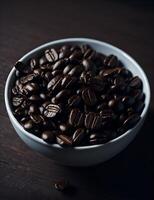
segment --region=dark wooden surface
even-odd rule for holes
[[[83,199],[92,200],[96,199],[115,200],[152,200],[153,193],[152,193],[154,165],[154,130],[153,126],[154,120],[154,53],[154,4],[146,1],[90,1],[75,1],[71,0],[61,1],[57,0],[41,1],[13,1],[1,0],[0,3],[0,200],[26,199],[57,199]],[[113,44],[123,49],[135,58],[141,65],[147,74],[151,85],[152,97],[149,114],[144,126],[135,140],[131,143],[127,149],[111,160],[98,166],[90,168],[70,168],[56,165],[53,161],[42,156],[28,148],[19,138],[12,127],[7,116],[4,104],[4,96],[3,96],[5,81],[12,66],[20,57],[33,48],[45,42],[61,38],[74,37],[78,36],[96,38]],[[73,184],[74,188],[71,192],[64,194],[54,190],[51,186],[53,180],[57,179],[60,177],[67,177],[69,181]]]

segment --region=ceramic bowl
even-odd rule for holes
[[[77,147],[73,147],[65,148],[61,147],[57,144],[48,144],[41,139],[34,135],[26,131],[19,123],[12,113],[10,99],[11,93],[11,89],[13,85],[15,77],[15,66],[10,72],[6,82],[5,89],[5,103],[8,114],[11,122],[13,126],[17,133],[20,137],[28,146],[46,156],[50,158],[56,162],[60,164],[71,166],[88,166],[97,164],[108,160],[123,150],[135,137],[141,128],[145,119],[149,105],[150,101],[150,89],[148,80],[143,70],[139,64],[130,56],[126,53],[118,48],[111,45],[110,44],[92,39],[84,38],[70,38],[66,39],[63,39],[49,42],[38,47],[23,56],[20,60],[24,63],[28,60],[36,55],[45,49],[51,47],[60,46],[66,44],[78,45],[83,44],[88,44],[94,49],[99,52],[101,52],[107,55],[112,54],[116,55],[122,62],[126,68],[128,68],[134,75],[138,75],[143,81],[143,91],[145,94],[145,106],[143,111],[141,115],[141,120],[136,124],[137,125],[122,135],[110,141],[105,144]]]

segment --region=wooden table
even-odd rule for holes
[[[30,50],[39,45],[49,41],[61,38],[74,37],[87,37],[94,38],[108,42],[119,47],[127,52],[136,59],[146,72],[151,84],[152,100],[154,96],[154,4],[150,3],[135,1],[101,1],[97,0],[93,1],[74,1],[68,0],[64,1],[60,0],[37,1],[12,1],[2,0],[0,7],[0,200],[17,199],[27,200],[32,199],[39,199],[43,200],[50,199],[76,199],[93,200],[97,199],[114,200],[139,200],[143,199],[152,200],[152,191],[154,167],[154,135],[153,131],[154,115],[154,101],[151,101],[149,114],[144,126],[135,140],[131,143],[127,149],[111,160],[98,166],[86,168],[70,168],[57,165],[52,161],[33,151],[26,146],[18,137],[11,125],[6,112],[4,104],[4,87],[6,78],[14,63],[23,55]],[[61,177],[66,177],[74,187],[72,191],[64,194],[53,189],[52,182]]]

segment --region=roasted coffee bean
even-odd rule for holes
[[[30,95],[28,99],[31,101],[35,101],[33,102],[39,101],[42,99],[37,95],[31,95],[31,97]]]
[[[28,112],[27,110],[19,106],[20,107],[17,107],[14,111],[15,116],[20,117],[26,116]]]
[[[98,105],[96,109],[99,111],[103,110],[107,108],[107,103],[102,103]]]
[[[86,44],[84,44],[80,46],[81,52],[84,54],[87,50],[88,48],[89,50],[90,46]]]
[[[40,115],[36,113],[30,113],[30,117],[32,121],[36,124],[40,124],[43,120],[43,117]]]
[[[72,140],[69,136],[62,134],[58,135],[57,136],[57,143],[64,146],[72,146]]]
[[[67,88],[71,87],[76,83],[77,79],[76,77],[73,77],[69,75],[67,75],[62,79],[61,84],[61,85],[63,88]]]
[[[83,101],[84,101],[86,105],[92,106],[96,104],[97,100],[96,96],[92,89],[88,88],[86,88],[82,91],[82,95]]]
[[[130,79],[132,77],[132,73],[127,69],[126,68],[122,68],[120,71],[120,75],[125,78]]]
[[[40,93],[39,95],[42,100],[46,100],[46,98],[47,98],[45,93]]]
[[[124,110],[124,106],[122,102],[115,99],[111,99],[108,103],[108,107],[116,111],[117,112],[122,112]]]
[[[32,103],[29,107],[29,113],[36,113],[38,110],[37,106],[33,104]]]
[[[58,55],[55,49],[49,49],[51,50],[46,50],[45,52],[45,56],[48,62],[52,62],[50,63],[57,61],[58,59]]]
[[[75,108],[77,109],[72,109],[69,116],[69,124],[75,127],[79,126],[80,127],[83,125],[84,121],[84,117],[83,113],[81,113],[79,109]]]
[[[84,129],[80,128],[78,129],[74,132],[74,133],[72,137],[73,141],[74,146],[75,145],[80,144],[80,143],[83,139],[85,136]]]
[[[48,104],[46,107],[45,105],[44,116],[48,118],[53,118],[54,117],[61,112],[61,109],[59,105],[52,104]]]
[[[41,66],[47,64],[48,61],[45,56],[42,56],[39,60],[39,65]]]
[[[77,95],[74,95],[72,96],[68,99],[68,103],[69,107],[73,107],[78,106],[81,101],[81,97]]]
[[[59,191],[62,191],[60,192],[64,191],[69,188],[69,182],[67,180],[61,179],[63,180],[55,181],[54,184],[54,188]]]
[[[35,74],[29,74],[25,76],[20,78],[20,80],[21,84],[25,84],[29,82],[34,80],[36,76]]]
[[[121,70],[121,68],[115,67],[117,68],[105,69],[103,70],[101,74],[99,73],[100,76],[104,76],[105,77],[110,76],[114,76],[115,74],[119,74]]]
[[[104,109],[100,111],[100,114],[102,121],[110,121],[114,119],[116,117],[112,110],[108,109]]]
[[[69,48],[62,50],[59,54],[59,59],[66,58],[64,57],[69,57],[71,53],[70,49]]]
[[[87,115],[86,113],[85,120],[85,127],[88,129],[96,129],[100,128],[101,124],[101,118],[99,114],[91,112],[90,111]]]
[[[141,101],[139,101],[133,105],[133,107],[134,111],[140,114],[141,114],[145,106],[145,104]]]
[[[81,51],[74,51],[69,57],[70,61],[74,61],[72,62],[76,61],[75,62],[81,59],[82,57],[82,55]]]
[[[83,72],[82,72],[80,76],[80,80],[83,84],[90,85],[91,82],[92,84],[92,72],[90,71],[86,71],[88,72],[85,71]]]
[[[137,101],[141,101],[139,100],[144,101],[145,97],[145,94],[141,91],[143,90],[138,89],[136,90],[134,90],[132,95],[131,93],[132,97],[132,98],[136,99],[134,100]]]
[[[27,83],[24,87],[24,90],[28,96],[28,94],[36,93],[39,89],[38,85],[35,83]]]
[[[140,119],[140,116],[137,114],[133,114],[131,115],[125,120],[123,124],[118,130],[119,133],[123,133],[129,129],[134,127],[134,124],[135,126]]]
[[[23,103],[24,99],[22,96],[16,96],[12,98],[12,102],[13,106],[17,107],[21,105]]]
[[[141,79],[137,76],[136,76],[132,78],[129,84],[130,87],[133,88],[138,89],[142,88],[142,83]]]
[[[92,61],[88,59],[84,59],[82,62],[82,64],[84,67],[84,69],[85,71],[94,70],[94,66],[95,67],[93,62]]]
[[[53,89],[53,86],[55,90],[55,87],[54,86],[56,86],[57,87],[61,85],[61,80],[62,80],[62,77],[60,75],[55,76],[54,78],[51,79],[51,81],[48,83],[47,88],[50,91],[51,89]],[[57,85],[59,85],[57,86]]]
[[[38,65],[39,64],[37,59],[36,58],[32,58],[30,61],[30,65],[32,69],[35,69]]]
[[[67,97],[68,99],[68,97],[70,94],[70,90],[64,89],[65,90],[61,90],[55,97],[58,102],[62,101],[63,100],[64,101]]]
[[[135,101],[133,97],[127,96],[126,96],[122,98],[122,103],[127,107],[129,107],[133,105]]]
[[[52,76],[56,76],[62,74],[62,70],[55,70],[51,72]]]
[[[68,75],[69,74],[71,76],[78,76],[82,73],[83,69],[81,65],[78,65],[74,67],[69,71]]]
[[[31,130],[33,128],[33,124],[32,120],[27,120],[29,121],[24,122],[24,126],[25,130]]]
[[[17,70],[22,73],[26,72],[25,71],[26,65],[23,63],[19,61],[15,63],[15,66],[16,70]]]
[[[61,70],[65,67],[65,63],[66,63],[64,59],[60,60],[59,60],[53,65],[52,70],[57,70],[61,69]]]
[[[94,90],[94,91],[99,92],[105,91],[104,90],[106,85],[105,84],[103,80],[99,78],[93,78],[91,82],[92,86]]]
[[[113,55],[108,55],[110,56],[106,56],[106,58],[104,60],[104,65],[108,67],[117,67],[119,63],[117,57]]]
[[[89,48],[85,50],[83,57],[86,59],[90,57],[93,52],[94,51],[90,48]]]
[[[61,124],[60,123],[59,128],[62,132],[68,131],[68,130],[70,127],[70,125],[68,124]]]
[[[63,73],[65,75],[69,73],[73,67],[73,66],[69,64],[70,65],[68,65],[64,68]]]
[[[53,131],[47,130],[43,132],[42,131],[41,137],[44,141],[48,143],[52,143],[55,142],[55,132]]]

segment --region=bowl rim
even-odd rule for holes
[[[95,39],[87,38],[82,38],[78,37],[80,38],[68,38],[60,39],[48,42],[41,45],[35,48],[27,53],[17,61],[22,61],[24,60],[32,54],[49,46],[56,45],[63,43],[72,42],[77,42],[94,43],[100,45],[102,45],[117,51],[121,54],[122,54],[135,65],[144,78],[146,83],[142,84],[146,84],[147,88],[146,95],[147,100],[147,104],[145,105],[144,109],[141,114],[141,118],[139,122],[132,128],[127,131],[123,134],[111,140],[104,144],[100,144],[84,146],[70,147],[69,148],[77,150],[89,149],[93,148],[97,148],[111,144],[116,142],[123,138],[134,130],[143,119],[145,116],[148,110],[150,102],[150,87],[148,79],[145,73],[141,67],[131,56],[126,53],[121,49],[113,45],[106,42],[100,41]],[[40,143],[49,147],[53,147],[56,148],[61,149],[65,148],[57,144],[49,144],[45,142],[40,138],[25,130],[17,120],[14,116],[11,109],[9,100],[8,95],[9,88],[10,82],[12,76],[15,72],[15,67],[13,66],[8,76],[6,81],[4,93],[5,103],[6,109],[10,118],[17,128],[24,134],[31,139],[36,141],[36,142]]]

